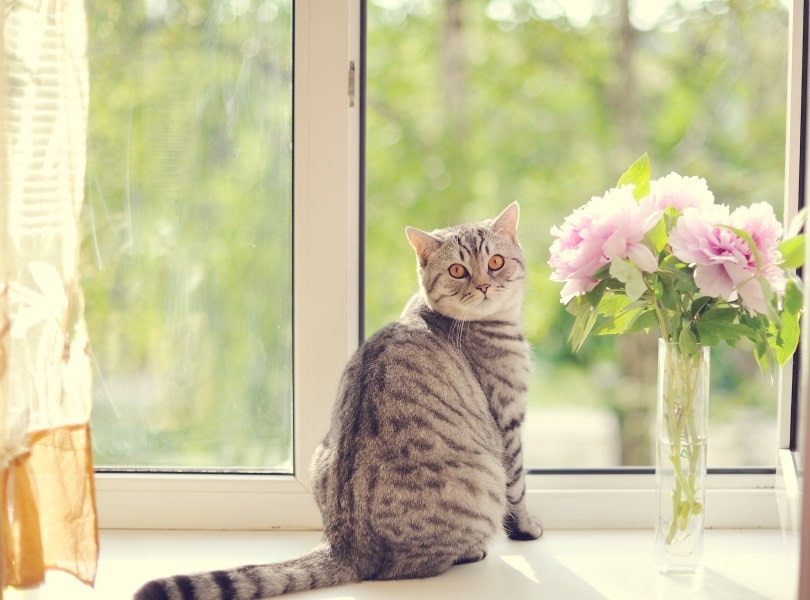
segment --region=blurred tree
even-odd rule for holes
[[[396,317],[415,288],[415,261],[402,231],[407,224],[428,228],[493,216],[513,199],[522,202],[521,236],[531,269],[525,319],[537,366],[532,404],[590,405],[614,410],[623,428],[623,460],[627,465],[649,462],[644,429],[652,403],[653,355],[635,342],[597,339],[575,356],[566,343],[570,319],[558,302],[559,286],[548,281],[549,229],[573,209],[612,185],[625,167],[645,150],[652,156],[656,176],[673,170],[706,177],[720,202],[736,205],[764,199],[780,206],[783,196],[787,11],[779,0],[543,2],[539,0],[368,0],[368,33],[366,330],[370,332]],[[90,125],[84,255],[88,313],[98,372],[93,427],[99,464],[236,465],[285,469],[291,462],[291,184],[292,2],[288,0],[140,0],[88,3],[91,76]],[[749,405],[772,420],[776,408],[766,382],[750,374],[757,370],[732,352],[714,356],[713,417],[724,417]]]
[[[559,286],[548,281],[549,228],[578,206],[613,185],[625,167],[646,150],[652,158],[656,177],[672,171],[706,177],[719,202],[737,205],[765,199],[781,208],[783,197],[788,10],[775,0],[638,3],[624,0],[593,2],[539,2],[535,0],[493,0],[477,2],[452,0],[369,0],[368,46],[366,332],[394,319],[416,286],[414,260],[401,231],[406,224],[429,228],[493,216],[511,200],[521,201],[521,239],[531,266],[525,321],[534,348],[537,376],[531,399],[534,404],[593,405],[614,409],[623,428],[623,463],[650,464],[646,427],[653,402],[655,354],[650,352],[651,341],[603,339],[589,341],[579,355],[573,355],[565,342],[571,321],[558,302]],[[743,405],[756,405],[770,418],[775,418],[775,391],[732,351],[717,351],[714,357],[713,411],[720,417]]]
[[[89,2],[91,92],[85,239],[85,287],[97,374],[94,420],[96,462],[102,465],[192,466],[266,468],[289,468],[291,461],[291,5],[283,1],[238,2],[234,0]]]

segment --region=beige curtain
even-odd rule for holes
[[[91,372],[78,267],[79,246],[78,223],[84,190],[88,87],[84,1],[69,0],[0,0],[3,7],[0,35],[0,508],[0,589],[6,586],[33,586],[43,581],[46,569],[56,568],[70,572],[89,584],[94,582],[98,548],[89,424],[91,405]]]

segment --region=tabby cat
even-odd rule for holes
[[[399,320],[381,329],[358,349],[343,374],[329,432],[316,451],[312,466],[315,496],[324,520],[323,543],[307,555],[286,562],[156,580],[143,585],[134,599],[248,600],[358,581],[436,576],[457,564],[477,561],[485,557],[487,544],[502,526],[511,539],[530,540],[542,536],[542,526],[526,513],[521,437],[529,375],[529,351],[520,326],[526,262],[517,239],[518,203],[512,203],[496,219],[429,232],[407,227],[406,234],[417,255],[420,291],[409,303]]]

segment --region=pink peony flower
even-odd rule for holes
[[[670,244],[674,255],[685,262],[696,265],[694,275],[695,282],[702,294],[734,301],[739,297],[742,306],[755,313],[764,314],[768,309],[761,281],[766,282],[779,299],[784,295],[786,280],[784,272],[778,264],[782,257],[777,248],[782,235],[782,226],[777,220],[769,203],[761,202],[748,207],[740,207],[730,214],[726,205],[713,205],[702,210],[692,207],[685,209],[670,233]],[[756,254],[745,239],[727,227],[745,231],[752,239],[756,247]]]
[[[709,189],[705,179],[692,176],[682,176],[674,172],[666,176],[650,182],[650,196],[661,211],[670,207],[680,211],[690,207],[702,209],[714,204],[714,195]]]
[[[551,280],[565,283],[561,293],[561,302],[566,303],[575,296],[591,291],[599,283],[594,277],[601,267],[615,259],[628,259],[642,271],[653,272],[658,268],[657,259],[649,248],[642,241],[645,235],[660,219],[662,212],[647,198],[638,203],[634,198],[631,186],[610,189],[603,197],[594,197],[585,205],[574,211],[564,222],[561,227],[552,227],[551,232],[555,239],[551,246],[549,264],[553,269]]]

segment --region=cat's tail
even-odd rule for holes
[[[135,593],[133,600],[165,600],[176,598],[187,600],[256,600],[295,592],[361,581],[355,570],[337,557],[329,546],[324,544],[302,557],[279,563],[243,566],[234,569],[187,575],[179,575],[148,582]]]

